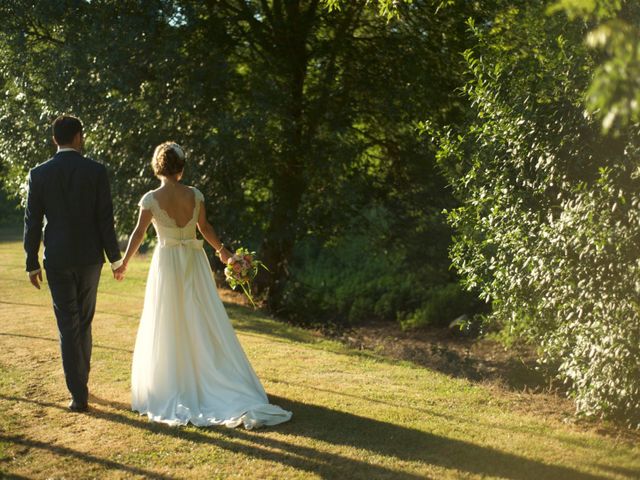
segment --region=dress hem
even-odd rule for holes
[[[172,427],[185,426],[190,423],[195,426],[201,427],[216,426],[224,425],[228,428],[235,428],[243,425],[247,430],[251,430],[265,426],[274,426],[289,421],[293,413],[271,404],[265,404],[255,406],[241,411],[238,415],[232,415],[224,419],[216,418],[213,416],[201,414],[197,415],[188,414],[181,418],[176,417],[170,418],[163,417],[159,415],[155,415],[143,408],[132,408],[132,411],[139,413],[140,416],[147,416],[150,422],[159,423],[163,423]]]

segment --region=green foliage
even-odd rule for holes
[[[602,125],[605,132],[612,130],[616,131],[618,126],[623,129],[628,126],[630,122],[640,122],[640,29],[620,19],[614,19],[599,26],[588,34],[587,41],[589,46],[603,50],[608,57],[597,68],[591,85],[587,92],[589,110],[599,115],[602,119]]]
[[[551,12],[564,11],[571,19],[580,18],[588,21],[595,26],[586,36],[586,42],[588,46],[599,51],[602,59],[594,72],[593,79],[587,93],[587,105],[590,111],[601,119],[604,132],[617,133],[618,128],[624,129],[631,123],[640,121],[640,29],[634,19],[638,19],[640,8],[639,2],[619,0],[562,0],[550,8]]]
[[[11,195],[7,195],[6,187],[4,185],[7,180],[8,173],[4,164],[5,163],[0,162],[0,225],[18,225],[22,219],[23,212],[15,196]]]
[[[585,113],[584,100],[598,61],[583,42],[588,26],[580,22],[567,23],[560,15],[546,16],[543,4],[518,1],[498,14],[493,22],[484,25],[469,23],[478,39],[477,47],[464,53],[470,78],[464,92],[474,105],[464,128],[438,130],[425,123],[440,143],[439,160],[462,204],[447,214],[455,232],[451,254],[454,265],[468,287],[480,290],[482,298],[493,302],[493,321],[499,324],[507,341],[523,340],[537,346],[543,362],[559,364],[559,376],[566,381],[581,413],[620,418],[635,426],[640,425],[640,318],[637,309],[640,292],[640,255],[636,245],[640,235],[637,126],[620,131],[617,137],[602,135],[598,119]]]
[[[15,198],[8,198],[4,190],[0,189],[0,225],[14,225],[19,224],[22,218],[21,212],[18,208],[18,205]]]
[[[400,321],[407,328],[438,327],[446,326],[459,314],[471,314],[479,309],[477,297],[461,290],[453,273],[449,271],[446,252],[449,230],[443,223],[442,217],[434,216],[425,228],[435,240],[440,237],[444,240],[425,245],[421,235],[416,235],[416,244],[408,248],[398,244],[398,239],[372,239],[369,231],[396,232],[401,228],[387,208],[371,208],[355,218],[348,231],[322,243],[317,239],[309,239],[298,244],[291,268],[294,282],[288,283],[285,293],[286,316],[300,323],[353,324],[374,320]],[[356,229],[367,221],[372,227]],[[426,322],[427,311],[432,312]]]
[[[258,273],[255,284],[257,294],[265,294],[271,314],[284,314],[282,290],[297,279],[290,275],[299,243],[311,237],[323,246],[352,235],[352,218],[382,205],[393,219],[382,233],[368,222],[356,233],[364,238],[394,244],[397,249],[424,249],[431,260],[446,250],[449,238],[439,218],[441,209],[453,205],[450,192],[436,170],[434,148],[416,136],[415,119],[427,118],[439,126],[460,116],[460,103],[455,91],[462,83],[459,55],[469,38],[463,20],[477,7],[464,1],[446,14],[436,12],[439,3],[423,0],[401,5],[408,13],[389,20],[364,1],[342,2],[340,10],[331,11],[317,2],[266,2],[239,0],[224,2],[151,1],[147,2],[60,2],[13,0],[0,4],[0,13],[6,20],[0,33],[0,154],[7,169],[7,189],[20,196],[28,169],[53,154],[49,124],[59,112],[77,113],[86,124],[87,154],[106,164],[111,176],[118,231],[128,234],[136,218],[136,204],[141,195],[156,184],[149,165],[154,146],[170,138],[185,146],[188,159],[185,181],[198,185],[207,200],[207,212],[220,238],[231,247],[247,246],[256,251],[273,274]],[[451,281],[445,257],[432,263],[442,270],[436,277]],[[314,255],[333,255],[321,247]],[[412,262],[407,251],[400,258]],[[409,262],[404,269],[417,268]]]
[[[376,0],[372,2],[370,0],[366,3],[372,3],[377,7],[377,11],[380,16],[389,19],[396,18],[399,14],[399,9],[402,3],[409,4],[413,3],[412,0]],[[323,0],[324,5],[329,11],[340,10],[342,9],[343,0]]]
[[[338,324],[357,323],[368,320],[396,320],[396,313],[425,298],[426,288],[420,280],[421,271],[406,269],[406,252],[374,247],[367,236],[354,235],[335,240],[333,245],[324,249],[310,241],[299,244],[298,261],[292,267],[296,281],[288,284],[285,296],[288,316],[300,323],[313,323],[317,322]]]
[[[463,290],[460,284],[456,282],[443,285],[438,285],[429,290],[425,296],[428,299],[423,306],[402,319],[400,323],[404,329],[411,329],[429,327],[433,326],[440,327],[448,327],[452,321],[464,315],[468,316],[472,311],[477,310],[478,306],[477,297],[470,293]]]
[[[565,12],[570,19],[595,17],[600,19],[613,17],[620,9],[625,0],[559,0],[547,9],[548,13]]]

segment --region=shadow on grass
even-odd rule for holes
[[[37,304],[21,302],[4,301],[0,301],[0,304],[17,306],[32,307],[49,310],[52,317],[53,317],[53,307],[49,304]],[[120,313],[113,311],[104,311],[98,310],[95,315],[106,315],[127,318],[139,319],[141,315],[137,314],[128,314]],[[42,284],[43,287],[47,285],[46,282]]]
[[[33,339],[42,340],[58,344],[59,340],[54,338],[29,335],[12,333],[8,333],[0,332],[0,336],[5,336],[21,338]],[[95,343],[91,346],[94,348],[101,349],[106,349],[114,351],[119,351],[128,353],[133,354],[133,351],[129,349],[107,346]]]
[[[596,466],[601,469],[608,471],[621,476],[630,478],[636,480],[640,478],[640,469],[632,469],[615,466],[597,464]]]
[[[257,432],[248,432],[238,429],[229,430],[221,427],[205,428],[192,427],[174,428],[150,422],[130,411],[128,405],[107,401],[93,397],[94,402],[101,406],[106,406],[116,411],[93,408],[88,412],[88,416],[125,425],[129,427],[170,437],[213,446],[252,457],[275,462],[328,478],[385,478],[415,480],[424,476],[301,445],[297,437],[353,448],[359,451],[366,450],[369,454],[390,457],[399,461],[428,464],[467,473],[513,479],[571,479],[592,480],[600,477],[562,466],[550,465],[509,453],[463,441],[436,435],[414,429],[330,409],[318,405],[308,404],[272,396],[274,403],[294,412],[293,420],[276,428],[281,434],[291,436],[291,441],[275,439]],[[65,410],[61,405],[18,397],[0,395],[0,400],[20,402]],[[137,468],[81,454],[81,458],[115,469],[133,469]],[[38,442],[20,437],[0,437],[17,443]]]
[[[475,359],[456,351],[433,344],[417,347],[407,344],[400,357],[377,353],[369,348],[346,344],[338,339],[320,336],[311,331],[274,319],[266,318],[265,312],[253,310],[249,307],[227,302],[223,302],[236,330],[246,335],[260,335],[270,337],[270,341],[299,342],[317,349],[327,350],[337,354],[341,354],[372,358],[391,364],[396,364],[400,361],[405,361],[443,373],[453,377],[464,378],[475,382],[497,380],[510,390],[524,391],[522,390],[540,391],[549,390],[548,379],[529,365],[514,359],[498,362],[487,359]],[[0,227],[0,243],[10,241],[20,241],[23,229],[18,225],[12,226]],[[135,295],[125,292],[113,292],[100,288],[100,295],[114,296],[139,299],[143,298],[141,294]],[[50,309],[48,305],[1,301],[1,304]],[[139,319],[141,311],[131,314],[98,311],[97,314],[106,314],[128,318]],[[332,340],[336,343],[332,346],[327,340]]]
[[[143,469],[110,460],[102,458],[62,446],[38,441],[18,436],[11,436],[0,434],[0,441],[35,449],[48,451],[62,457],[79,459],[87,463],[91,463],[102,466],[110,470],[118,470],[132,474],[144,476],[144,478],[159,479],[171,479],[172,477],[156,473]],[[28,478],[26,477],[3,477],[1,478]]]
[[[243,335],[263,338],[268,337],[269,341],[289,344],[294,343],[304,344],[308,348],[330,352],[334,354],[373,359],[387,364],[396,365],[401,361],[367,350],[358,350],[351,348],[340,342],[320,335],[312,331],[277,320],[268,318],[264,312],[254,311],[249,307],[240,306],[223,302],[235,330]]]
[[[544,373],[540,371],[534,359],[523,360],[515,357],[498,359],[493,359],[488,356],[471,356],[468,351],[460,351],[440,345],[432,344],[427,344],[421,347],[406,348],[407,352],[403,353],[407,360],[415,364],[432,369],[456,378],[464,378],[474,382],[491,381],[497,381],[505,388],[512,391],[547,392],[552,392],[550,380],[553,376],[551,372]],[[564,387],[558,382],[552,382],[556,394],[566,394]]]
[[[489,430],[499,430],[507,432],[524,434],[548,439],[552,438],[566,444],[583,448],[592,448],[592,442],[587,439],[569,438],[565,435],[539,431],[526,425],[505,425],[498,422],[489,422],[472,417],[440,412],[436,410],[409,404],[403,403],[401,398],[396,398],[391,402],[331,389],[321,388],[301,382],[293,382],[275,378],[263,377],[266,381],[330,394],[336,396],[356,399],[363,402],[386,405],[395,409],[405,409],[424,414],[428,416],[438,417],[451,422],[472,424],[485,427]],[[629,444],[636,444],[640,436],[629,430],[616,430],[616,439],[625,441]],[[640,470],[634,475],[640,480]],[[606,465],[598,468],[607,468]],[[610,467],[612,471],[616,467]]]
[[[322,336],[298,326],[294,326],[285,322],[263,318],[265,313],[254,311],[248,307],[225,303],[225,308],[233,319],[234,327],[246,335],[256,334],[270,337],[274,341],[291,341],[303,343],[307,345],[323,344],[313,348],[318,348],[336,353],[372,358],[391,364],[406,362],[457,378],[463,378],[474,382],[497,381],[508,390],[533,392],[550,391],[549,378],[535,368],[536,364],[532,361],[524,362],[516,358],[497,360],[486,358],[473,358],[466,352],[427,342],[419,346],[411,341],[405,342],[400,354],[396,355],[374,352],[370,346],[354,344],[345,341],[339,337],[334,338]],[[564,390],[555,384],[556,393],[562,394]],[[329,342],[335,342],[336,347],[329,347]],[[405,332],[395,332],[402,335],[411,335]]]
[[[4,480],[31,480],[27,477],[15,474],[5,472],[4,470],[0,468],[0,477]]]
[[[242,306],[226,302],[223,302],[228,315],[232,320],[235,330],[246,331],[269,336],[275,336],[296,342],[307,343],[318,343],[325,339],[316,335],[311,332],[274,319],[265,319],[265,313],[260,311],[254,311],[249,307]]]

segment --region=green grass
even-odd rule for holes
[[[85,415],[66,412],[67,396],[59,354],[56,328],[47,287],[38,292],[29,285],[23,267],[23,253],[15,231],[0,232],[0,477],[17,478],[363,478],[416,479],[420,478],[627,479],[640,477],[639,435],[598,423],[574,422],[567,402],[550,396],[523,394],[455,378],[404,362],[396,362],[371,353],[355,351],[306,331],[280,323],[238,304],[225,303],[245,349],[272,401],[293,412],[293,421],[271,428],[253,431],[239,429],[182,427],[176,428],[153,424],[130,410],[129,389],[131,356],[142,304],[148,258],[138,258],[129,268],[129,277],[122,283],[114,282],[105,266],[94,324],[94,351],[91,376],[91,411]]]

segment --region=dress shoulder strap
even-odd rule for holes
[[[153,194],[150,190],[148,192],[144,194],[140,200],[139,199],[138,205],[144,209],[151,210],[153,205]]]
[[[189,187],[193,189],[195,196],[196,202],[204,202],[204,197],[202,193],[195,187]]]

